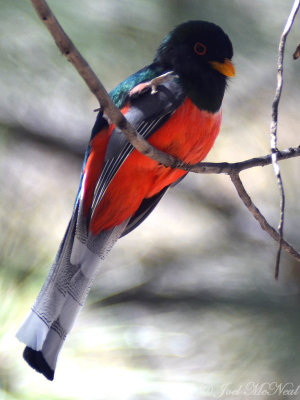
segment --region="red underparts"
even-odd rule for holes
[[[151,197],[187,173],[182,170],[167,168],[134,150],[128,157],[115,175],[96,209],[90,222],[90,230],[95,235],[104,230],[110,229],[118,225],[135,213],[144,198]],[[213,145],[219,131],[221,120],[221,112],[213,114],[200,110],[187,98],[167,122],[150,137],[149,142],[157,148],[170,154],[187,163],[194,164],[203,160]],[[85,168],[84,209],[85,215],[88,215],[93,196],[95,186],[102,169],[107,145],[110,135],[114,127],[112,126],[101,131],[91,142],[91,152]],[[126,115],[128,106],[121,110]]]

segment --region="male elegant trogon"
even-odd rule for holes
[[[78,313],[83,305],[96,274],[100,262],[107,254],[117,240],[138,226],[152,211],[168,188],[184,177],[185,171],[166,167],[141,154],[131,146],[122,132],[111,124],[101,110],[97,118],[85,156],[79,189],[71,219],[54,263],[47,279],[29,315],[17,333],[17,337],[26,344],[23,357],[32,367],[49,379],[53,380],[57,357],[67,334],[70,330]],[[235,71],[231,59],[233,55],[232,43],[221,28],[212,23],[201,21],[189,21],[178,26],[164,38],[152,63],[129,77],[115,88],[109,95],[136,130],[155,147],[174,156],[187,163],[193,164],[202,161],[213,145],[219,131],[221,120],[221,105],[228,77],[234,76]]]

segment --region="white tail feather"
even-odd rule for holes
[[[77,209],[74,213],[55,262],[43,287],[29,315],[17,333],[17,338],[28,346],[25,350],[24,357],[32,367],[42,373],[49,379],[53,379],[54,372],[58,355],[66,337],[73,325],[79,312],[83,305],[98,271],[100,262],[106,255],[125,229],[127,221],[110,231],[102,232],[95,237],[89,233],[84,237],[83,232],[77,219]]]

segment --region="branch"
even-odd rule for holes
[[[238,173],[247,169],[255,167],[263,167],[272,164],[272,154],[271,154],[260,157],[257,157],[246,160],[240,162],[232,163],[228,163],[224,162],[220,163],[202,162],[194,165],[190,165],[182,164],[177,167],[185,170],[189,172],[204,174],[227,174]],[[290,148],[285,150],[277,151],[277,160],[279,161],[296,157],[300,156],[300,146],[296,148]]]
[[[294,53],[293,54],[293,59],[296,60],[300,57],[300,44],[299,44],[296,49]]]
[[[279,165],[277,157],[277,137],[278,115],[278,110],[283,84],[283,67],[284,55],[286,40],[292,26],[300,5],[300,0],[295,0],[293,6],[282,33],[279,44],[277,68],[277,86],[272,108],[272,120],[270,129],[272,157],[272,164],[280,192],[280,215],[278,229],[280,237],[279,245],[276,258],[275,273],[275,278],[278,278],[283,236],[285,201],[285,194]]]
[[[76,48],[61,26],[48,6],[45,0],[31,0],[32,4],[40,18],[50,32],[54,39],[56,44],[64,56],[71,62],[99,102],[101,110],[106,114],[114,125],[124,132],[129,142],[141,153],[164,165],[174,168],[180,163],[176,158],[155,148],[149,143],[134,129],[121,112],[115,105],[99,79],[89,65]]]
[[[272,106],[272,119],[270,131],[271,135],[271,146],[272,152],[276,153],[277,145],[277,135],[278,115],[278,111],[279,105],[283,84],[283,66],[285,46],[287,37],[290,31],[294,21],[296,15],[299,9],[300,5],[300,0],[295,0],[291,11],[284,28],[280,39],[278,52],[277,71],[277,86],[275,95],[274,100]],[[298,48],[294,54],[294,59],[296,53]],[[276,157],[274,157],[275,161],[276,163]]]
[[[49,8],[45,0],[31,0],[32,3],[37,13],[50,32],[63,55],[71,62],[98,100],[102,111],[106,114],[112,123],[117,127],[124,132],[129,142],[141,153],[151,158],[157,162],[167,167],[182,169],[189,172],[202,173],[224,173],[229,174],[238,193],[244,203],[253,215],[260,223],[263,229],[271,235],[273,239],[282,243],[283,248],[300,261],[300,254],[291,246],[278,234],[274,228],[270,226],[252,202],[250,197],[245,190],[238,175],[241,171],[252,167],[270,165],[275,156],[277,161],[298,156],[300,155],[300,147],[286,150],[280,152],[275,148],[271,155],[255,158],[237,163],[201,163],[194,165],[189,165],[182,162],[174,157],[155,148],[136,132],[112,101],[101,83],[84,58],[80,54],[62,28]],[[275,101],[275,116],[278,106],[279,98],[277,104]]]
[[[252,201],[250,197],[246,191],[238,174],[234,172],[230,174],[231,180],[235,187],[240,197],[244,204],[259,223],[262,229],[266,231],[275,241],[280,242],[283,248],[298,261],[300,262],[300,253],[295,250],[289,243],[285,241],[275,229],[270,225],[262,214]]]

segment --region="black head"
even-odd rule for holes
[[[172,70],[178,74],[187,94],[197,106],[208,111],[215,112],[220,108],[226,85],[226,81],[227,77],[234,76],[234,68],[231,62],[233,54],[233,50],[231,42],[229,38],[220,27],[212,23],[201,21],[189,21],[178,26],[164,38],[157,52],[155,60],[162,66],[164,70]]]

